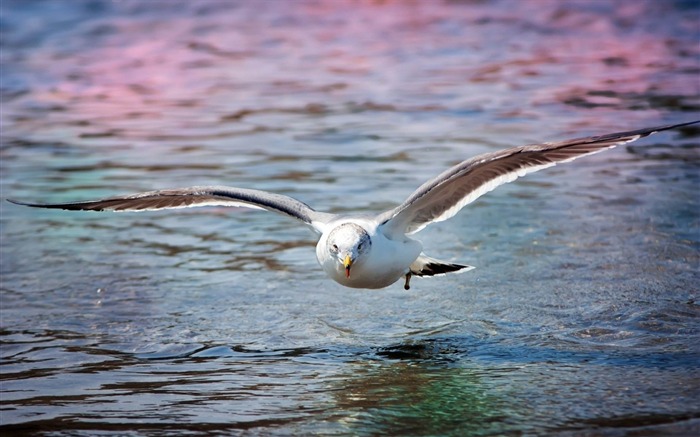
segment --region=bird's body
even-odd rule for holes
[[[412,276],[431,276],[470,270],[471,266],[437,260],[424,254],[422,244],[410,236],[429,224],[449,219],[465,206],[498,186],[512,181],[526,174],[630,142],[657,132],[700,122],[692,122],[537,145],[516,147],[477,156],[457,164],[421,186],[397,207],[376,215],[338,215],[316,211],[304,203],[287,196],[258,190],[220,186],[204,186],[154,191],[92,201],[55,204],[39,204],[11,201],[26,206],[72,210],[115,211],[141,211],[215,205],[262,209],[280,213],[303,222],[321,235],[316,248],[318,262],[330,278],[346,287],[375,289],[387,287],[405,276],[405,288],[409,289],[409,281]]]
[[[373,217],[350,216],[327,224],[328,230],[322,234],[316,248],[317,259],[328,276],[337,282],[347,287],[375,289],[389,286],[408,273],[408,268],[418,257],[422,250],[422,244],[418,241],[407,236],[397,239],[391,239],[384,234],[382,227]],[[348,275],[343,264],[338,263],[336,256],[326,248],[333,243],[332,234],[347,230],[344,240],[347,246],[352,246],[354,236],[359,236],[361,231],[354,229],[354,225],[360,227],[369,237],[366,256],[358,257],[353,261],[350,275]]]

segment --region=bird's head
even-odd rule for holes
[[[329,235],[327,241],[327,247],[332,257],[337,260],[340,265],[344,269],[346,278],[350,278],[352,266],[358,262],[361,262],[364,256],[369,253],[372,244],[371,239],[367,231],[357,224],[351,223],[344,223],[332,230]]]

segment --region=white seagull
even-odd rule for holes
[[[221,186],[201,186],[153,191],[84,202],[49,204],[28,203],[7,199],[13,203],[32,207],[100,211],[144,211],[204,206],[225,206],[261,209],[284,214],[302,222],[321,235],[316,248],[318,262],[330,278],[346,287],[376,289],[387,287],[403,277],[405,282],[404,288],[408,290],[411,276],[431,276],[470,270],[475,267],[438,260],[424,254],[422,243],[410,237],[429,224],[446,220],[452,217],[464,207],[486,193],[501,185],[533,172],[634,141],[657,132],[697,123],[698,121],[556,142],[510,148],[492,153],[485,153],[459,163],[422,185],[397,207],[379,214],[333,214],[316,211],[303,202],[287,196],[259,190]]]

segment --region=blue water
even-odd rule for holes
[[[410,292],[398,285],[379,291],[348,290],[326,278],[314,258],[315,234],[287,218],[258,211],[208,208],[134,214],[88,213],[29,209],[1,202],[0,431],[52,435],[139,434],[368,435],[700,435],[700,223],[700,129],[689,126],[535,174],[488,194],[448,221],[428,227],[418,235],[429,255],[478,267],[466,274],[413,280]],[[548,2],[490,1],[373,2],[115,1],[4,1],[0,3],[0,189],[0,197],[49,202],[77,200],[170,187],[217,184],[264,189],[294,196],[320,210],[379,212],[398,204],[423,182],[463,159],[500,148],[700,119],[700,7],[693,1]]]

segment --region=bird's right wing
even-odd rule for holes
[[[72,210],[101,211],[146,211],[204,206],[226,206],[268,210],[286,215],[301,221],[310,226],[319,233],[323,231],[324,225],[333,219],[335,215],[316,211],[304,203],[288,196],[258,190],[221,186],[195,186],[196,187],[160,190],[113,197],[98,200],[67,203],[45,204],[23,202],[7,199],[13,203],[33,207]]]
[[[389,234],[411,234],[419,231],[429,224],[451,218],[465,206],[495,188],[525,175],[557,164],[571,161],[577,158],[595,153],[648,136],[656,132],[675,128],[700,122],[698,121],[576,139],[553,143],[547,143],[510,148],[495,152],[483,154],[457,164],[421,186],[405,201],[397,207],[380,215],[378,220]]]

